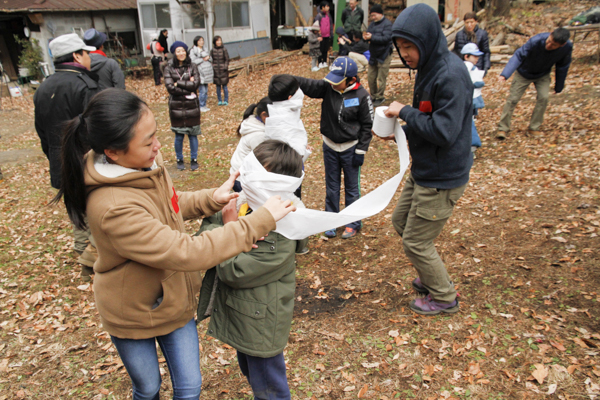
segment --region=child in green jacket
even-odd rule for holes
[[[198,320],[211,317],[207,334],[236,348],[240,369],[249,381],[256,399],[290,399],[283,350],[287,343],[293,314],[295,286],[295,251],[305,247],[307,239],[301,241],[289,240],[273,230],[249,252],[240,254],[207,271],[203,281],[198,309]],[[286,143],[274,140],[267,140],[259,145],[248,157],[255,157],[268,173],[268,182],[274,182],[278,179],[276,174],[289,176],[280,179],[294,182],[290,177],[302,178],[302,157]],[[234,201],[220,212],[204,220],[200,232],[217,228],[253,211],[239,201],[239,212]],[[282,198],[292,198],[295,206],[302,206],[301,201],[292,194],[295,188],[288,192],[280,194]],[[248,188],[250,198],[250,188],[245,187],[239,197],[244,199],[244,191]],[[302,179],[297,179],[298,185]]]

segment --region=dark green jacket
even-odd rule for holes
[[[198,321],[211,316],[207,334],[230,345],[241,352],[252,356],[266,358],[281,354],[287,343],[293,314],[295,286],[295,252],[297,247],[302,248],[308,240],[300,241],[290,240],[275,232],[270,232],[264,241],[257,242],[258,248],[232,258],[207,271],[203,280],[198,308]],[[199,233],[223,226],[221,212],[203,220]]]

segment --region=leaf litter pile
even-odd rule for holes
[[[513,129],[504,143],[492,138],[509,87],[496,82],[497,72],[488,73],[483,94],[487,105],[476,122],[483,141],[472,170],[469,186],[436,244],[460,295],[460,313],[427,318],[411,313],[407,304],[415,297],[410,284],[416,273],[403,253],[401,241],[391,225],[391,215],[400,191],[385,211],[365,221],[363,230],[354,239],[311,237],[309,254],[297,257],[296,309],[289,342],[285,354],[293,399],[391,399],[544,398],[579,399],[600,397],[600,274],[598,248],[600,227],[599,174],[600,145],[599,128],[600,69],[595,57],[595,45],[576,44],[565,93],[551,97],[541,138],[529,138],[524,135],[536,99],[531,87],[515,110]],[[82,282],[72,251],[71,227],[63,206],[46,206],[55,193],[50,187],[48,167],[34,130],[31,95],[13,102],[3,99],[0,154],[4,176],[0,189],[0,399],[131,399],[129,378],[107,333],[100,326],[91,285]],[[238,140],[235,131],[246,106],[266,95],[269,79],[275,73],[289,73],[321,79],[325,72],[310,72],[309,56],[296,56],[281,64],[230,81],[230,107],[217,107],[213,85],[209,94],[209,112],[203,114],[198,172],[177,171],[164,87],[155,88],[151,78],[127,82],[127,87],[147,100],[158,121],[163,154],[178,189],[189,190],[218,186],[228,175],[229,161]],[[252,399],[250,388],[238,368],[234,349],[206,335],[206,323],[199,324],[204,399]],[[320,101],[306,98],[303,118],[314,153],[306,164],[303,198],[310,208],[323,209],[325,192],[319,128]],[[374,138],[361,175],[362,191],[366,194],[397,173],[398,157],[394,145]],[[551,30],[553,21],[567,13],[567,2],[513,7],[512,16],[535,33]],[[391,74],[386,97],[410,104],[414,81],[404,74]],[[167,365],[160,355],[164,399],[172,395]],[[188,232],[194,232],[201,222],[188,222]]]

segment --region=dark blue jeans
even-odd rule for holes
[[[360,167],[354,167],[352,163],[356,147],[356,145],[342,152],[338,152],[330,148],[323,142],[323,152],[326,183],[326,198],[325,211],[339,213],[341,181],[341,172],[343,171],[344,175],[345,195],[345,206],[347,207],[360,198]],[[361,229],[361,220],[349,224],[346,226],[356,230]]]
[[[175,143],[174,143],[176,154],[177,160],[183,160],[183,142],[186,135],[182,134],[177,134],[176,132],[175,137]],[[198,149],[198,137],[195,135],[188,135],[190,147],[190,159],[197,159]]]
[[[221,88],[223,89],[224,95],[224,101],[227,102],[228,102],[228,89],[227,85],[216,85],[216,89],[218,101],[220,102],[222,101],[221,92]]]
[[[285,362],[283,353],[270,358],[263,358],[247,355],[238,351],[237,354],[239,366],[251,386],[255,399],[266,400],[287,400],[292,399],[287,381]]]
[[[208,84],[200,84],[199,89],[198,87],[199,95],[198,93],[199,99],[199,103],[200,107],[206,107],[207,96],[208,92]]]
[[[188,324],[166,335],[153,338],[137,340],[131,339],[122,339],[110,336],[132,381],[133,389],[133,400],[158,400],[161,381],[158,359],[155,342],[158,341],[166,360],[171,377],[174,400],[198,400],[200,395],[202,380],[200,368],[199,349],[199,340],[195,322],[193,318]]]

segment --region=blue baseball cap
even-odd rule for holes
[[[476,56],[480,56],[484,54],[484,53],[479,50],[478,46],[474,43],[467,43],[461,50],[461,54],[468,54]]]
[[[358,69],[356,64],[353,60],[348,57],[338,57],[333,63],[328,74],[323,80],[331,84],[336,85],[340,84],[347,78],[352,77],[356,77],[358,73]]]

